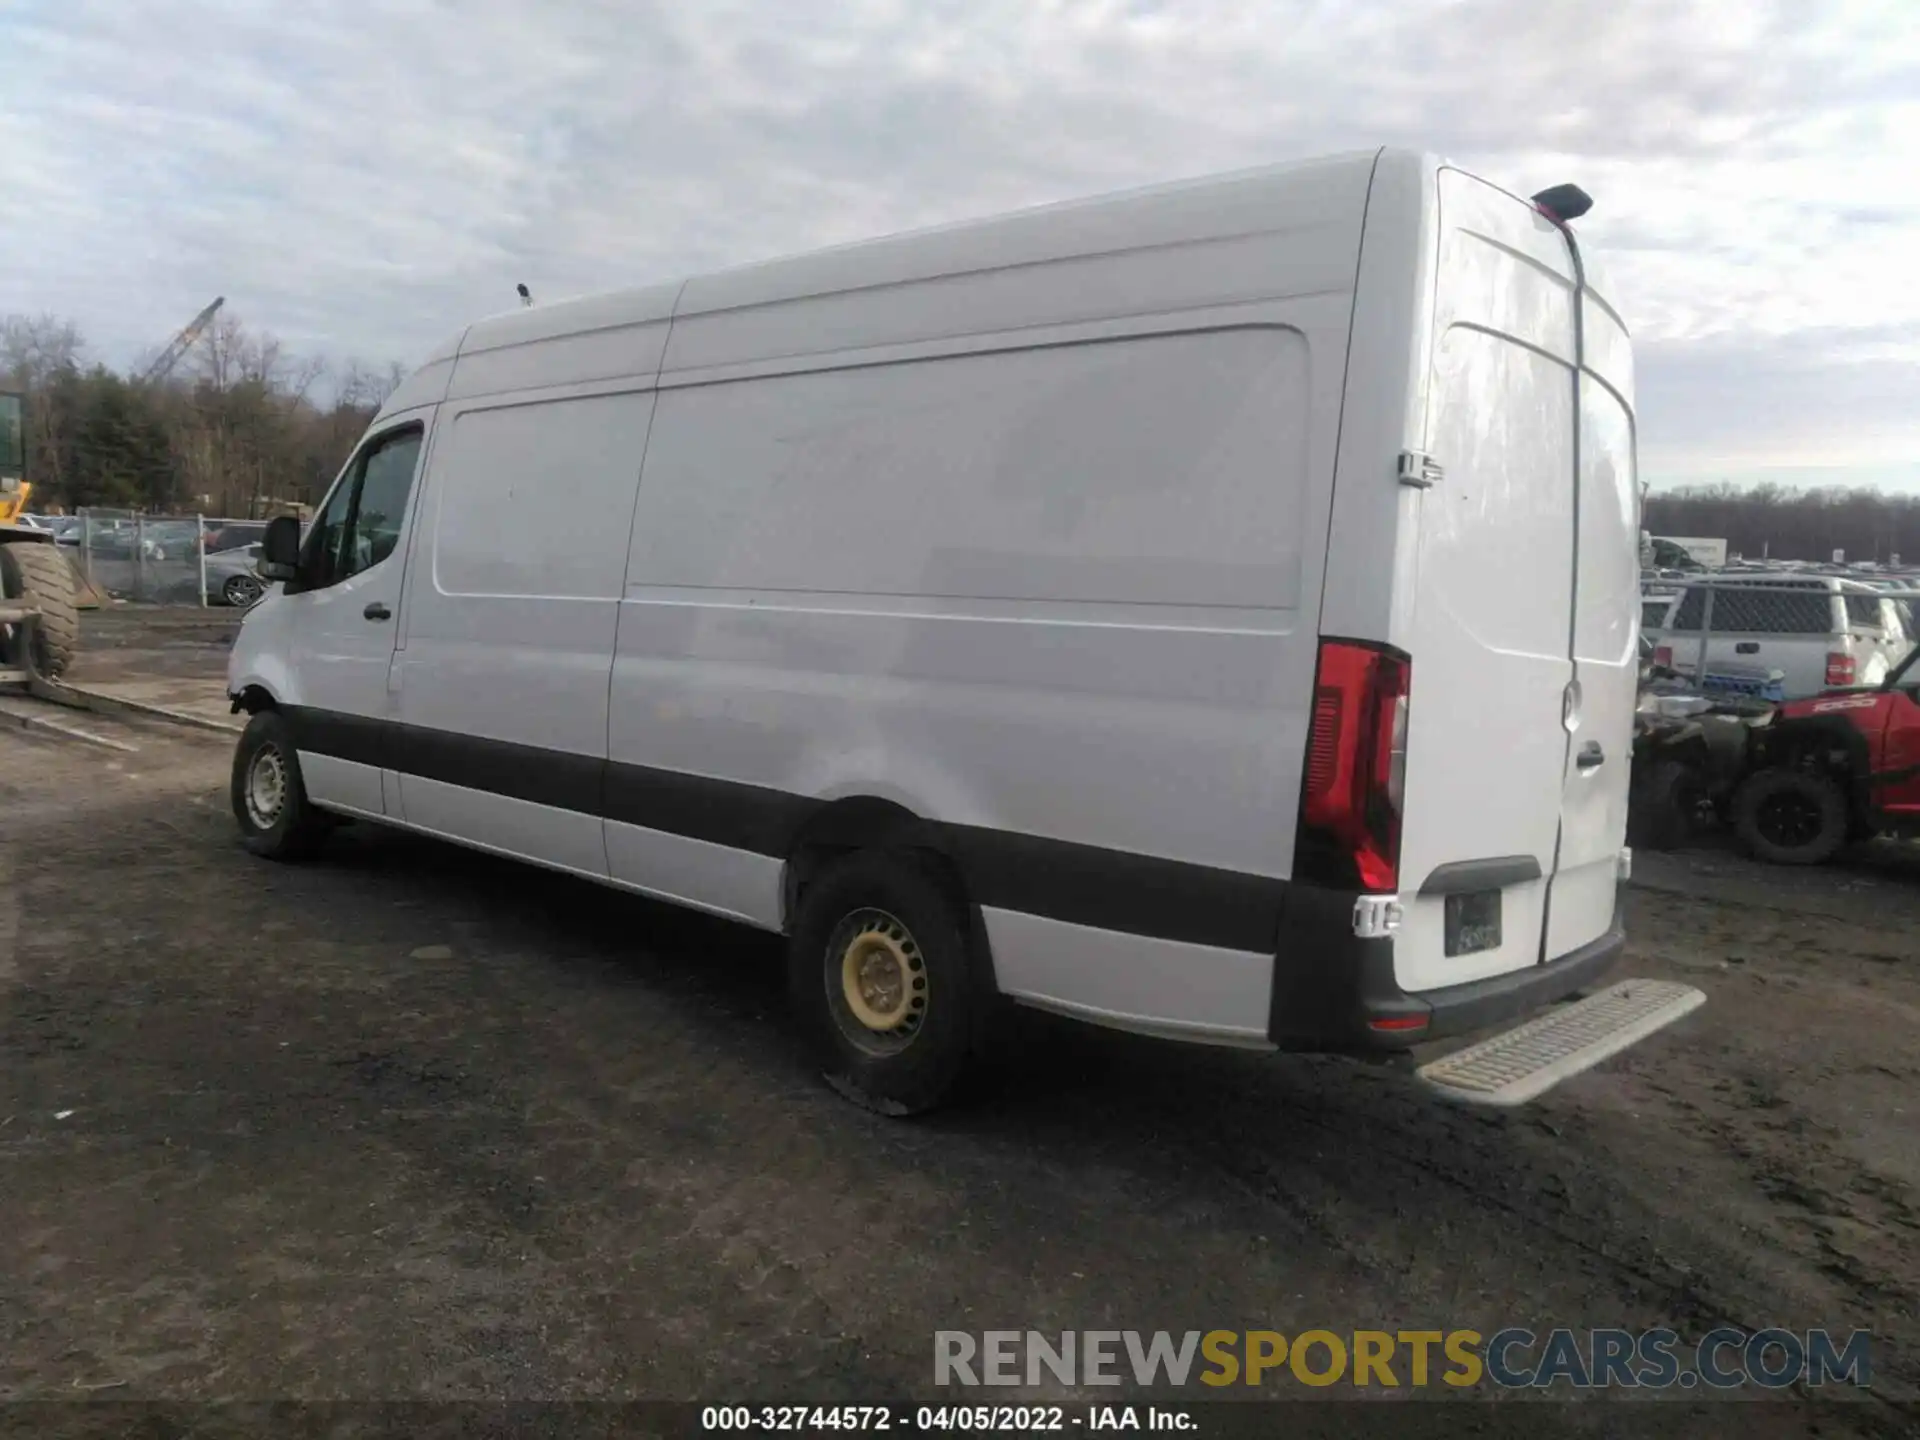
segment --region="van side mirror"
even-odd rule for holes
[[[300,540],[300,522],[295,516],[279,516],[269,522],[262,538],[261,560],[256,568],[262,579],[270,581],[295,581],[298,576]]]

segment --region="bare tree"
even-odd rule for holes
[[[87,349],[75,323],[49,314],[31,315],[13,314],[0,321],[0,384],[27,391],[25,434],[35,473],[28,477],[54,494],[63,487],[67,447],[62,445],[57,413],[49,387],[56,376],[76,374]]]
[[[35,389],[42,385],[58,370],[78,368],[84,356],[85,345],[76,326],[70,321],[46,314],[34,316],[14,314],[0,319],[0,373],[12,385]]]
[[[288,500],[311,504],[333,477],[378,407],[404,375],[400,368],[349,363],[329,387],[330,370],[322,357],[294,354],[269,332],[252,330],[231,310],[219,316],[172,375],[154,384],[138,384],[98,366],[83,370],[86,346],[72,323],[49,316],[9,316],[0,322],[0,383],[22,385],[32,393],[29,427],[36,481],[43,482],[52,506],[91,503],[199,510],[209,514],[262,514]]]

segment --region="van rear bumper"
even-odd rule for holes
[[[1456,1036],[1512,1021],[1595,985],[1614,967],[1625,947],[1623,915],[1617,904],[1609,930],[1593,941],[1553,961],[1481,980],[1415,994],[1401,990],[1394,977],[1392,937],[1364,939],[1353,934],[1354,894],[1298,885],[1289,888],[1281,923],[1268,1036],[1282,1050],[1375,1053],[1400,1051],[1431,1040]]]

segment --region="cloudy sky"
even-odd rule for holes
[[[545,298],[662,279],[833,242],[1182,176],[1383,143],[1432,148],[1522,193],[1571,178],[1597,197],[1581,232],[1606,258],[1640,348],[1644,467],[1653,479],[1760,478],[1920,487],[1920,11],[1918,0],[774,0],[0,0],[0,310],[71,316],[98,357],[123,366],[149,354],[215,293],[248,323],[332,360],[410,361],[473,317],[509,306],[518,280]]]

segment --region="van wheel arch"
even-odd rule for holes
[[[782,930],[789,935],[807,887],[842,859],[862,850],[908,857],[933,880],[967,918],[980,971],[976,977],[995,995],[999,991],[982,915],[970,892],[960,860],[940,827],[896,802],[874,796],[851,796],[832,801],[800,828],[789,847],[782,880]]]
[[[280,708],[276,699],[264,686],[254,684],[244,687],[233,699],[233,709],[235,713],[245,713],[250,716],[266,711],[274,711]]]

